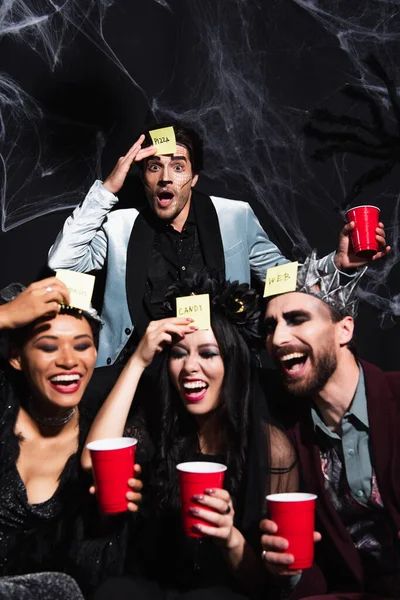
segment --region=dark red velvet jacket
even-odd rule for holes
[[[362,564],[351,538],[336,512],[325,490],[316,435],[313,426],[309,403],[304,399],[291,397],[283,400],[279,412],[297,449],[304,490],[318,496],[316,517],[318,530],[322,533],[323,539],[316,546],[315,567],[303,573],[302,579],[291,598],[301,598],[309,595],[336,591],[359,592],[364,591],[364,577]],[[382,500],[393,524],[393,535],[395,540],[400,527],[400,372],[384,372],[375,366],[364,361],[360,361],[364,370],[372,451],[372,459]]]

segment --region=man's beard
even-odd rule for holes
[[[319,393],[324,387],[337,368],[337,358],[334,352],[327,351],[318,358],[312,359],[310,355],[309,359],[313,364],[313,371],[310,377],[301,382],[301,380],[295,381],[290,379],[286,379],[284,373],[281,373],[283,377],[283,384],[286,390],[293,395],[302,397],[309,396],[313,396]]]

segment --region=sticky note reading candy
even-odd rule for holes
[[[176,142],[175,133],[172,126],[150,131],[149,133],[153,143],[157,148],[156,155],[169,154],[174,154],[176,150]]]
[[[209,294],[203,294],[199,295],[193,295],[182,297],[176,299],[177,317],[191,318],[195,321],[191,324],[196,326],[201,330],[205,330],[210,329],[210,307]]]
[[[61,269],[56,271],[56,277],[64,282],[70,293],[70,305],[83,310],[89,309],[93,292],[95,277],[91,275],[73,271]]]
[[[288,263],[273,267],[267,270],[264,292],[264,297],[290,292],[296,290],[298,265],[298,261],[294,262]]]

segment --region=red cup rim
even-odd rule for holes
[[[106,438],[98,440],[95,440],[87,444],[86,447],[89,451],[102,451],[123,449],[131,447],[137,444],[138,440],[136,438],[122,437],[115,438]]]
[[[374,205],[358,205],[360,206],[353,207],[346,211],[345,215],[347,215],[349,212],[359,208],[374,208],[378,210],[380,213],[380,208]]]
[[[292,493],[280,493],[267,495],[266,498],[268,501],[277,502],[301,502],[313,500],[317,499],[317,496],[315,494],[294,492]]]
[[[209,462],[205,461],[196,461],[192,462],[188,462],[180,463],[176,466],[176,469],[182,472],[195,473],[216,473],[223,472],[227,470],[226,466],[220,463]]]

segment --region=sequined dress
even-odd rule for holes
[[[59,479],[59,486],[51,498],[39,504],[29,504],[25,486],[16,467],[20,442],[14,430],[20,404],[17,389],[2,377],[0,383],[0,576],[10,576],[48,571],[64,572],[74,577],[85,592],[90,591],[104,576],[120,574],[123,561],[126,525],[123,519],[115,519],[111,527],[107,523],[107,530],[99,517],[95,499],[88,495],[90,480],[80,467],[80,451],[83,445],[93,416],[83,400],[80,405],[79,426],[79,451],[69,457]]]
[[[40,600],[85,600],[76,582],[68,575],[61,573],[49,572],[51,573],[44,573],[30,574],[12,577],[4,577],[0,579],[0,600],[35,600],[40,597]]]

